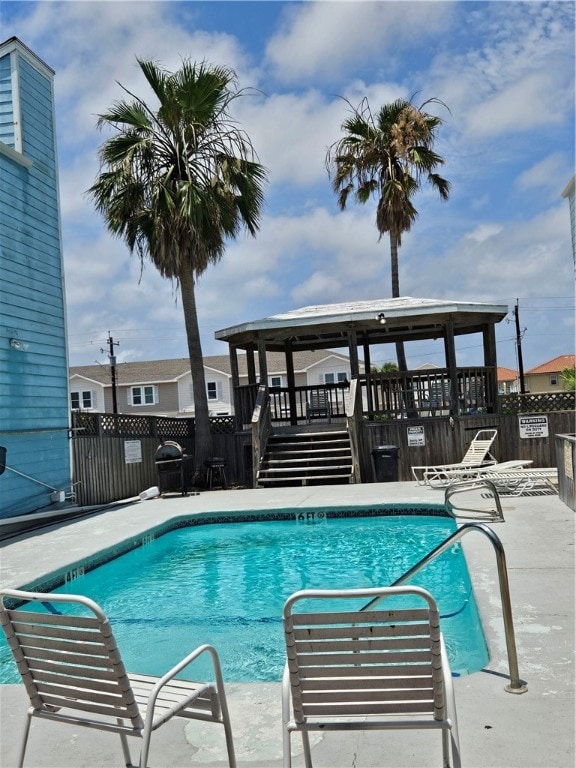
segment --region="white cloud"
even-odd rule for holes
[[[147,2],[76,2],[42,2],[31,4],[32,11],[26,17],[24,42],[41,53],[46,62],[56,70],[55,91],[60,110],[58,119],[61,135],[72,144],[82,145],[88,135],[95,134],[96,117],[116,100],[125,96],[117,81],[134,93],[146,97],[145,84],[135,58],[152,58],[168,70],[176,70],[185,58],[221,64],[235,69],[241,78],[254,77],[236,37],[225,33],[209,33],[199,28],[193,12],[186,12],[187,26],[183,26],[179,17],[174,15],[171,3]]]
[[[490,238],[499,234],[503,229],[502,225],[499,225],[484,223],[475,228],[472,232],[466,234],[465,238],[479,243],[483,243]]]
[[[557,3],[506,3],[472,5],[460,4],[464,15],[468,15],[476,34],[471,39],[474,44],[462,51],[443,49],[433,63],[428,74],[429,87],[448,104],[452,112],[454,129],[461,133],[462,142],[468,145],[475,139],[491,139],[508,134],[522,134],[545,126],[556,127],[573,112],[574,31],[569,4]]]
[[[466,128],[469,138],[479,137],[492,138],[507,133],[525,132],[533,129],[562,123],[567,106],[566,101],[556,87],[556,79],[550,72],[529,73],[468,111],[466,122]],[[558,98],[562,99],[562,105],[558,105]]]
[[[381,74],[397,59],[400,47],[418,47],[423,38],[431,37],[442,31],[446,31],[451,11],[451,4],[440,2],[333,2],[308,2],[292,6],[286,13],[283,27],[267,44],[267,57],[280,81],[293,84],[311,76],[330,81],[348,71],[355,65],[369,62],[372,69]]]
[[[309,278],[299,285],[291,292],[291,296],[296,306],[303,305],[312,305],[326,302],[326,296],[334,296],[340,293],[342,286],[341,282],[334,275],[320,272],[315,272]]]
[[[242,126],[249,134],[261,162],[268,168],[271,182],[279,186],[288,182],[295,185],[307,186],[323,181],[329,185],[324,162],[328,145],[334,141],[333,126],[338,126],[338,114],[342,112],[342,107],[334,102],[330,103],[317,91],[312,90],[302,94],[273,94],[255,106],[248,98],[239,106],[238,113]]]
[[[539,162],[528,168],[520,174],[516,180],[516,184],[520,190],[533,189],[551,189],[557,196],[558,188],[558,178],[563,177],[568,178],[571,172],[571,170],[565,156],[561,152],[556,152],[549,155]]]
[[[455,296],[480,301],[493,301],[496,297],[533,296],[566,296],[572,278],[573,266],[570,251],[569,218],[564,206],[560,204],[530,219],[515,222],[479,224],[473,231],[467,233],[436,260],[429,259],[423,264],[417,281],[428,285],[430,293],[445,297]],[[408,278],[408,284],[415,280]]]

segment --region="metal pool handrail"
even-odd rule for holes
[[[482,523],[467,523],[463,525],[394,582],[391,586],[398,586],[404,583],[434,559],[471,531],[477,531],[483,534],[490,540],[496,555],[501,600],[507,650],[510,682],[505,688],[507,692],[520,694],[528,690],[526,683],[519,678],[517,653],[515,639],[508,579],[505,554],[502,542],[492,529]],[[370,609],[382,598],[376,597],[360,609],[364,611]]]

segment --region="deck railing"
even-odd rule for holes
[[[451,380],[449,370],[436,368],[422,371],[393,372],[363,374],[358,378],[363,390],[363,398],[365,405],[365,414],[368,419],[377,419],[421,418],[427,416],[442,416],[467,414],[492,413],[496,412],[497,404],[494,399],[496,372],[494,368],[482,367],[458,368],[455,380]]]
[[[247,429],[251,429],[251,421],[257,398],[259,385],[254,383],[235,387],[235,401],[236,427],[238,430]]]
[[[363,415],[369,420],[415,418],[471,414],[497,413],[498,404],[494,396],[496,389],[496,369],[488,367],[457,368],[456,378],[452,382],[448,369],[442,368],[414,371],[361,374],[357,379],[361,392]],[[350,394],[350,382],[306,386],[296,386],[292,393],[288,387],[269,387],[271,423],[282,425],[296,424],[326,418],[322,413],[315,414],[310,411],[309,404],[315,400],[328,401],[331,418],[345,418]],[[256,400],[257,384],[237,387],[238,423],[247,426],[250,422]]]
[[[274,423],[285,425],[305,421],[312,422],[318,420],[324,421],[334,418],[344,418],[346,414],[346,407],[350,385],[348,381],[335,384],[325,384],[309,386],[298,386],[294,388],[294,396],[295,414],[290,407],[290,389],[282,387],[273,387],[269,389],[271,418]],[[322,403],[322,407],[316,408],[310,406],[316,403]]]
[[[271,431],[270,402],[267,385],[261,384],[258,389],[256,402],[251,421],[252,429],[252,469],[253,475],[252,480],[253,488],[257,487],[257,479],[261,461],[265,454],[269,435]]]

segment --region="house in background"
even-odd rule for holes
[[[499,395],[511,394],[519,391],[519,375],[517,371],[512,369],[502,367],[498,367],[497,370],[498,392]]]
[[[192,381],[188,357],[178,359],[123,363],[116,366],[117,407],[119,413],[151,414],[169,416],[193,416],[194,412]],[[73,410],[112,413],[113,409],[112,376],[108,365],[72,366],[69,371],[70,405]],[[328,350],[301,352],[294,356],[296,386],[334,384],[351,380],[350,363],[346,356]],[[229,355],[204,357],[204,364],[210,416],[233,415],[232,376]],[[268,387],[287,387],[287,373],[285,369],[285,356],[280,353],[268,353]],[[246,355],[239,355],[238,362],[241,385],[249,383]]]
[[[576,355],[561,355],[534,368],[524,373],[526,391],[530,393],[537,393],[558,392],[566,390],[561,375],[563,370],[569,368],[573,369],[576,364]]]
[[[63,269],[60,224],[53,88],[54,72],[18,39],[13,37],[0,44],[0,172],[2,183],[0,204],[0,445],[7,449],[5,470],[0,477],[0,519],[27,514],[63,500],[71,485],[68,384]]]

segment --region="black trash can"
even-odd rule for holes
[[[373,459],[375,482],[398,482],[398,447],[389,445],[387,446],[378,446],[373,449],[371,453]]]

